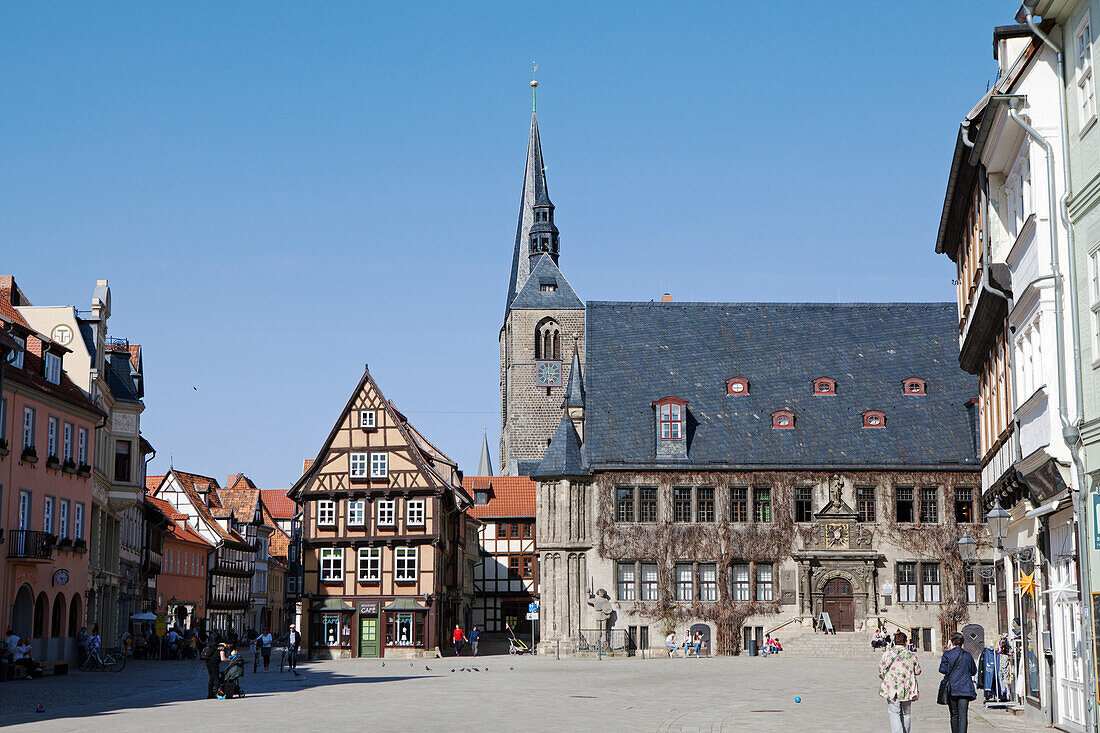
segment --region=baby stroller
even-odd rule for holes
[[[245,692],[240,686],[239,681],[244,672],[244,663],[243,658],[235,654],[229,661],[227,667],[219,676],[219,682],[216,696],[219,700],[237,697],[241,698],[245,697]]]
[[[528,653],[534,653],[533,650],[514,634],[513,630],[509,626],[508,630],[509,636],[509,654],[514,655]]]

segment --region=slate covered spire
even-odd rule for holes
[[[537,116],[533,111],[518,222],[506,303],[506,307],[510,307],[517,294],[521,291],[530,274],[534,257],[543,254],[551,255],[556,264],[558,257],[558,231],[554,223],[554,206],[549,199],[537,120]]]
[[[479,463],[477,476],[493,476],[491,461],[487,439],[487,432],[484,436],[484,441]]]
[[[561,407],[564,408],[583,408],[585,405],[585,394],[583,380],[579,358],[579,352],[575,341],[568,383],[565,397]]]
[[[547,448],[545,455],[537,467],[531,474],[532,478],[553,478],[586,476],[589,472],[585,448],[568,415],[563,413],[561,421]]]

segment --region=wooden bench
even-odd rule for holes
[[[64,675],[68,674],[69,668],[69,662],[65,660],[56,660],[54,661],[48,661],[39,663],[40,668],[44,671],[48,669],[51,670],[53,675]]]

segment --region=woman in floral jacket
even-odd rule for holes
[[[892,733],[909,733],[911,720],[910,713],[911,702],[917,699],[919,695],[917,677],[922,672],[915,654],[906,648],[907,636],[904,632],[897,631],[893,638],[894,645],[885,652],[880,663],[879,676],[882,681],[879,694],[888,701],[888,711]]]

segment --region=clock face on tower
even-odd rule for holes
[[[536,361],[536,385],[542,387],[555,387],[561,385],[562,365],[561,361],[551,360],[544,360],[542,361]]]
[[[848,524],[827,524],[825,530],[825,543],[827,548],[845,548],[849,547],[849,540],[850,536]]]

